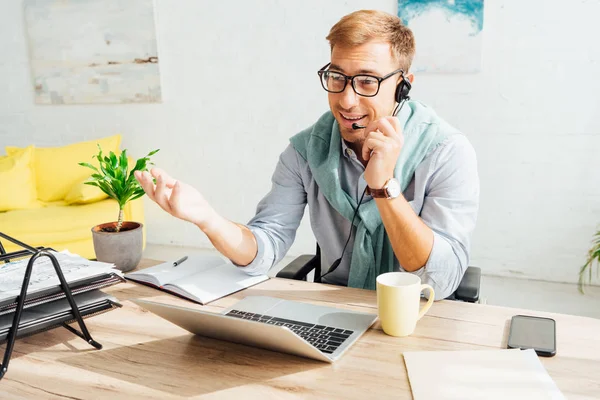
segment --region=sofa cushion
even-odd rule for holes
[[[3,232],[31,245],[48,245],[48,243],[67,242],[91,238],[91,230],[94,225],[117,220],[119,208],[117,202],[111,199],[107,199],[90,204],[67,206],[63,201],[47,204],[42,208],[33,209],[15,210],[0,214],[0,224]]]
[[[0,231],[35,247],[42,246],[51,247],[58,251],[66,249],[87,258],[95,258],[91,231],[92,227],[101,223],[115,221],[118,216],[118,206],[115,200],[106,199],[91,204],[67,206],[64,201],[50,203],[37,209],[17,210],[0,213]],[[143,198],[125,204],[125,220],[143,223],[144,219],[143,206]],[[23,249],[3,239],[2,243],[8,252]],[[145,245],[145,226],[144,229],[144,247]]]
[[[11,155],[0,158],[0,211],[12,210],[38,207],[35,177],[33,165],[33,156],[34,148],[31,146],[16,152]]]
[[[38,199],[45,202],[50,202],[64,199],[72,187],[91,175],[92,171],[77,164],[80,162],[88,162],[97,167],[99,166],[97,160],[91,158],[98,153],[98,144],[102,147],[103,153],[116,152],[120,149],[121,135],[114,136],[82,142],[60,147],[35,148],[34,155],[37,195]],[[7,155],[11,155],[23,149],[16,147],[6,146]]]
[[[87,204],[99,201],[108,198],[108,195],[99,188],[95,186],[84,184],[89,179],[85,179],[85,180],[73,186],[67,194],[64,199],[65,203],[69,205],[74,204]]]

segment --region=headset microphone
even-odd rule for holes
[[[353,122],[352,127],[353,130],[364,129],[366,128],[366,126],[360,125],[356,124],[358,123],[354,123]]]

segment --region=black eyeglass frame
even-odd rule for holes
[[[375,97],[378,93],[382,82],[396,74],[400,73],[404,80],[404,73],[403,69],[398,69],[382,77],[380,77],[368,74],[358,74],[353,76],[349,76],[337,71],[331,71],[344,77],[345,79],[343,88],[339,91],[328,90],[325,85],[322,77],[323,73],[327,71],[326,67],[328,67],[332,64],[328,62],[325,66],[320,69],[317,73],[319,76],[322,87],[329,93],[340,93],[344,92],[347,86],[348,81],[351,81],[351,86],[355,93],[360,96],[367,97]],[[372,95],[367,95],[359,93],[356,89],[354,81],[356,77],[369,77],[374,79],[378,81],[378,87],[376,92]]]

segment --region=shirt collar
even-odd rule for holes
[[[348,147],[343,138],[341,138],[342,154],[348,159],[357,159],[357,158],[353,150]]]

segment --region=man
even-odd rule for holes
[[[475,152],[467,139],[420,102],[405,101],[414,77],[408,71],[415,51],[413,34],[397,17],[378,11],[358,11],[343,17],[330,31],[331,62],[319,71],[322,86],[328,93],[330,110],[312,126],[292,138],[290,144],[281,155],[272,179],[272,189],[259,203],[255,217],[246,225],[231,222],[216,213],[197,190],[158,169],[135,175],[150,198],[172,215],[195,224],[207,235],[216,249],[249,274],[265,273],[285,255],[291,245],[307,204],[314,235],[321,248],[324,268],[323,282],[374,289],[376,276],[382,273],[397,270],[415,273],[435,288],[435,299],[447,298],[457,288],[468,265],[471,234],[475,226],[478,209],[479,184]]]

